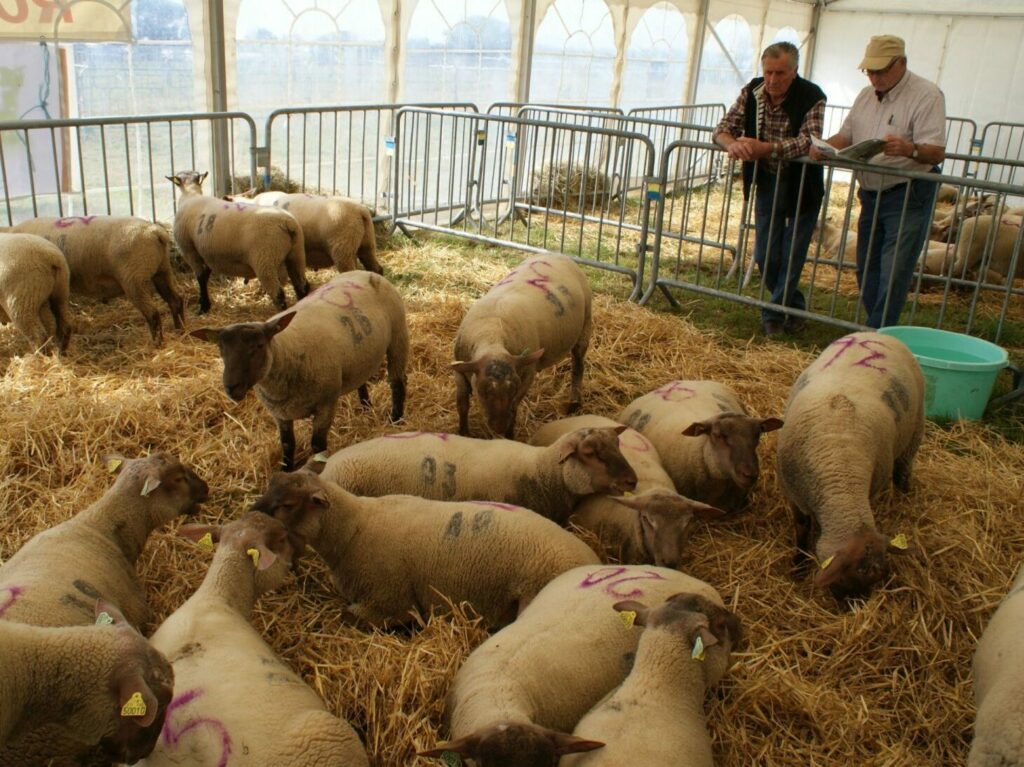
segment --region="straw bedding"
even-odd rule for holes
[[[793,527],[775,475],[774,433],[762,444],[763,474],[749,510],[727,523],[697,526],[686,571],[716,586],[745,624],[749,640],[732,671],[708,698],[707,709],[717,763],[724,765],[963,765],[974,719],[969,664],[978,636],[1005,591],[1024,548],[1020,518],[1024,449],[973,423],[942,428],[929,424],[909,496],[888,494],[875,511],[882,531],[907,534],[913,551],[895,561],[893,581],[869,600],[846,611],[789,574]],[[11,327],[0,329],[0,557],[7,558],[29,537],[84,508],[110,486],[99,457],[110,450],[133,456],[161,448],[196,467],[212,488],[200,520],[223,520],[240,514],[264,487],[280,456],[276,428],[253,395],[236,405],[222,393],[216,347],[170,332],[165,349],[153,349],[144,324],[123,300],[73,306],[79,332],[65,361],[25,353],[26,343]],[[417,632],[364,634],[344,625],[324,571],[311,555],[294,583],[259,602],[254,622],[271,644],[363,737],[374,765],[426,765],[412,754],[443,739],[443,697],[462,659],[486,637],[470,616],[434,617]],[[585,411],[612,416],[632,398],[674,378],[712,378],[731,384],[756,415],[781,415],[789,386],[813,355],[784,344],[727,338],[699,331],[681,317],[654,313],[599,293],[595,298],[595,329],[584,380]],[[451,432],[457,426],[449,368],[452,338],[467,304],[503,274],[509,261],[480,246],[402,245],[381,259],[406,298],[413,344],[404,428]],[[173,528],[154,534],[138,562],[152,603],[160,619],[181,604],[201,580],[211,556],[174,534]],[[268,317],[274,310],[256,283],[213,281],[214,311],[206,320],[188,316],[192,327]],[[352,395],[341,404],[330,439],[330,450],[387,431],[388,385],[372,384],[373,412],[362,412]],[[568,397],[568,362],[539,375],[520,415],[520,437],[559,415]],[[194,281],[179,276],[192,308],[196,306]],[[297,434],[299,447],[308,449],[309,426],[303,423]],[[312,277],[317,285],[330,276],[322,271]],[[483,429],[474,404],[473,428]]]

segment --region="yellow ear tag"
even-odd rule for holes
[[[820,567],[823,570],[827,568],[831,563],[834,559],[834,555],[831,555],[821,562]]]
[[[629,491],[624,491],[623,493],[623,497],[631,497],[635,494]]]
[[[906,550],[908,547],[908,541],[906,535],[902,533],[899,533],[890,540],[890,545],[901,550]]]
[[[252,559],[255,568],[259,565],[260,554],[259,550],[255,548],[249,548],[246,552],[248,556]]]
[[[624,610],[619,612],[618,614],[623,624],[626,629],[631,629],[634,625],[637,615],[635,611]]]
[[[122,707],[121,712],[121,717],[139,717],[144,716],[147,712],[147,706],[140,692],[134,692],[129,699]]]
[[[701,636],[698,635],[695,639],[691,655],[692,660],[703,661],[705,658],[705,651],[703,642]]]
[[[95,625],[99,626],[103,626],[112,625],[114,622],[113,617],[109,613],[105,611],[101,611],[97,616],[95,621]]]
[[[319,463],[326,463],[328,460],[328,455],[325,451],[321,451],[314,455],[313,460]],[[454,753],[453,751],[448,753]]]
[[[442,752],[441,759],[442,763],[447,767],[462,767],[462,761],[461,757],[457,752],[449,751]]]
[[[113,473],[122,465],[123,461],[120,459],[114,458],[106,460],[105,467],[109,473]]]
[[[211,532],[207,532],[200,538],[196,541],[196,545],[200,548],[206,550],[213,550],[214,546]]]

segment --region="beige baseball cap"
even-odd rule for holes
[[[876,70],[886,68],[894,58],[905,56],[905,44],[902,38],[891,35],[879,35],[871,38],[866,48],[864,57],[857,68],[864,70]]]

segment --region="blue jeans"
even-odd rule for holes
[[[772,304],[802,310],[806,309],[805,297],[799,289],[799,281],[806,259],[809,245],[815,226],[818,210],[808,211],[795,216],[786,216],[780,211],[786,201],[780,185],[780,197],[773,217],[774,182],[756,186],[755,199],[755,237],[754,258],[760,270],[765,288],[770,291]],[[785,319],[785,314],[766,306],[762,311],[762,321],[781,321]]]
[[[928,236],[933,205],[939,184],[930,181],[915,180],[899,185],[880,192],[857,189],[861,210],[858,222],[857,259],[857,277],[861,292],[861,301],[867,313],[865,324],[872,328],[897,324],[906,301],[918,258]]]

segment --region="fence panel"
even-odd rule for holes
[[[576,112],[598,112],[623,115],[622,109],[615,107],[587,106],[583,105],[564,105],[545,103],[523,102],[495,102],[488,107],[487,114],[494,116],[512,117],[516,115],[521,108],[528,107],[547,107]]]
[[[980,141],[982,156],[1014,161],[1024,161],[1024,123],[990,122],[984,127]],[[1024,173],[1019,166],[1008,165],[1001,167],[990,166],[987,170],[988,175],[983,176],[986,180],[1015,185],[1024,185]]]
[[[637,108],[630,110],[626,115],[633,117],[680,123],[715,128],[727,112],[724,104],[707,103],[707,104],[672,105]]]
[[[220,113],[191,113],[122,117],[0,122],[0,190],[5,208],[0,220],[10,225],[32,217],[86,215],[132,215],[166,221],[175,211],[174,186],[164,178],[182,170],[212,171],[206,186],[210,193],[229,188],[231,176],[242,175],[254,181],[256,133],[252,117],[240,112]],[[227,157],[217,147],[228,146]]]
[[[394,194],[397,226],[430,229],[538,253],[564,253],[584,263],[628,276],[633,282],[634,296],[642,283],[650,206],[646,195],[613,195],[612,181],[638,158],[648,177],[654,173],[654,147],[645,136],[609,129],[494,115],[468,115],[421,109],[402,109],[397,118]],[[606,151],[612,145],[619,151]]]

